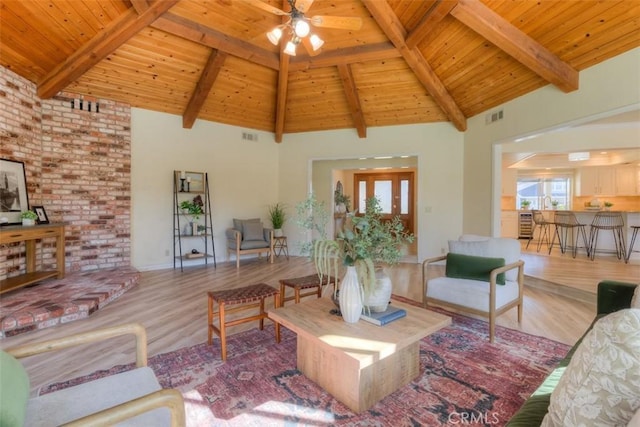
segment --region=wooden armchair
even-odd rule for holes
[[[240,264],[240,255],[249,254],[258,254],[259,256],[266,251],[270,263],[274,263],[274,234],[273,229],[263,228],[262,222],[258,219],[254,219],[242,220],[234,219],[234,227],[226,230],[227,248],[227,258],[231,261],[231,253],[234,253],[236,258],[236,267],[239,268]]]
[[[185,409],[181,393],[174,389],[162,389],[157,380],[153,371],[147,365],[147,348],[146,331],[141,324],[131,323],[82,333],[38,343],[33,343],[7,349],[0,360],[4,374],[0,376],[1,390],[11,390],[12,402],[4,401],[0,406],[0,425],[49,426],[53,425],[80,426],[105,426],[123,422],[127,425],[185,426]],[[29,398],[29,385],[25,370],[17,359],[48,352],[104,340],[128,334],[136,335],[136,368],[43,395]],[[20,424],[20,414],[21,410],[25,421]],[[23,396],[25,402],[18,402]]]

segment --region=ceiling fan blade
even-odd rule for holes
[[[338,29],[355,30],[359,30],[362,25],[362,19],[358,17],[347,17],[325,16],[313,16],[310,20],[311,24],[317,27],[332,28]]]
[[[247,3],[258,8],[270,13],[272,13],[276,15],[284,16],[288,16],[290,14],[259,0],[243,0]]]
[[[321,50],[322,49],[314,50],[312,45],[308,37],[304,37],[303,39],[302,37],[302,43],[304,46],[307,52],[310,56],[315,56],[319,54]]]
[[[315,0],[296,0],[295,3],[295,8],[301,12],[306,13],[309,8],[310,8],[314,1]]]

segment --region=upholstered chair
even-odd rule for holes
[[[263,253],[267,254],[270,263],[273,263],[274,257],[274,240],[273,229],[265,228],[259,218],[253,219],[233,219],[234,224],[233,227],[226,230],[227,247],[227,258],[231,261],[231,254],[234,253],[236,260],[236,267],[239,268],[240,264],[240,255],[249,254],[258,254],[259,257]]]

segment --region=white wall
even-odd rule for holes
[[[402,126],[368,129],[368,138],[362,141],[353,130],[286,134],[282,144],[275,143],[272,134],[259,132],[259,142],[240,141],[241,128],[198,120],[191,131],[183,129],[181,117],[139,109],[132,109],[132,265],[140,270],[171,267],[173,260],[173,209],[172,174],[174,170],[208,171],[211,191],[216,253],[218,262],[226,261],[224,230],[231,225],[233,218],[261,217],[268,227],[267,205],[277,202],[285,203],[290,219],[283,228],[289,237],[290,252],[296,255],[303,236],[295,225],[295,206],[306,197],[311,188],[311,166],[314,160],[352,158],[388,155],[413,155],[418,157],[417,193],[418,227],[418,260],[438,254],[449,239],[460,234],[462,227],[462,135],[447,123]]]
[[[487,234],[497,235],[499,231],[500,189],[500,150],[493,147],[503,142],[513,141],[516,137],[536,134],[568,124],[574,124],[588,118],[596,118],[640,104],[640,47],[580,72],[580,89],[571,93],[566,94],[550,85],[497,107],[491,111],[502,108],[504,112],[504,120],[485,126],[485,113],[468,119],[468,129],[464,137],[464,211],[463,228],[466,233]]]
[[[204,172],[209,173],[209,180],[217,261],[224,261],[226,257],[225,229],[231,226],[233,218],[261,217],[268,226],[268,205],[278,201],[278,144],[273,143],[273,134],[251,131],[259,135],[259,142],[241,141],[241,128],[198,120],[192,129],[182,129],[182,117],[134,108],[132,112],[132,171],[131,175],[132,211],[132,265],[141,270],[173,266],[173,170],[184,170]]]
[[[367,139],[359,139],[354,130],[348,130],[286,134],[280,148],[279,159],[279,178],[280,200],[290,206],[294,206],[308,195],[312,161],[316,160],[343,159],[391,155],[412,155],[418,157],[417,191],[418,260],[439,254],[449,239],[457,237],[462,232],[462,134],[447,122],[436,124],[410,125],[367,129]],[[297,250],[299,241],[303,238],[291,221],[285,227],[285,233],[290,237],[289,247]],[[326,187],[329,194],[319,196],[331,198],[329,181]]]

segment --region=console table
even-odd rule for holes
[[[44,225],[24,226],[19,225],[13,226],[6,226],[0,227],[0,244],[20,242],[25,241],[26,263],[26,273],[5,279],[0,281],[0,294],[35,283],[46,278],[56,277],[60,279],[64,278],[65,272],[65,228],[64,224],[42,224]],[[47,238],[56,238],[56,270],[46,270],[36,271],[36,240],[44,239]]]

